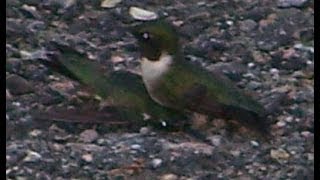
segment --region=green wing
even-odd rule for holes
[[[155,119],[169,119],[172,117],[182,117],[181,114],[161,106],[154,102],[149,96],[145,88],[140,76],[126,71],[119,71],[115,72],[104,68],[98,63],[93,61],[88,60],[86,56],[70,48],[56,45],[60,52],[59,54],[53,56],[49,61],[43,62],[54,70],[79,81],[90,88],[97,94],[104,99],[106,99],[111,102],[112,108],[120,111],[123,118],[132,119],[139,116],[141,120],[142,113],[146,113]]]

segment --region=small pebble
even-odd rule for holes
[[[279,121],[279,123],[278,121],[276,125],[279,127],[283,127],[286,126],[286,122],[284,121]]]
[[[201,1],[196,3],[198,4],[196,5],[201,6],[206,5],[206,2],[205,1]]]
[[[279,70],[275,68],[271,68],[269,72],[272,74],[278,74],[279,72]]]
[[[301,134],[303,137],[307,138],[311,136],[313,134],[311,132],[307,131],[302,131]]]
[[[285,121],[288,122],[292,122],[293,121],[293,117],[291,116],[289,116],[285,118]]]
[[[111,59],[111,61],[114,63],[120,63],[125,61],[125,59],[123,57],[115,55],[116,56],[112,56]]]
[[[146,127],[141,127],[139,132],[141,133],[139,134],[145,135],[149,133],[150,133],[151,129],[150,131],[150,128]]]
[[[90,129],[83,131],[80,135],[80,141],[87,143],[89,143],[95,141],[98,137],[99,136],[97,132],[96,131],[92,129]]]
[[[174,174],[166,174],[162,176],[161,175],[160,180],[177,180],[178,178],[178,176]]]
[[[221,139],[223,138],[219,135],[215,135],[211,137],[210,138],[211,143],[215,146],[219,146],[221,143]]]
[[[135,149],[136,150],[141,149],[141,145],[137,144],[133,144],[132,146],[131,144],[131,149]]]
[[[147,21],[148,20],[152,20],[158,18],[158,15],[155,13],[151,11],[146,10],[136,7],[130,7],[129,10],[129,14],[135,19],[139,20],[143,20]]]
[[[240,23],[240,30],[247,32],[249,32],[253,30],[257,27],[258,24],[253,20],[249,19],[245,20]]]
[[[309,161],[314,161],[314,154],[310,153],[309,152],[307,156]]]
[[[231,26],[235,23],[233,21],[229,20],[225,22],[227,23],[225,24],[229,24],[227,25]]]
[[[34,91],[34,87],[29,81],[22,77],[14,74],[10,75],[6,78],[6,87],[9,89],[11,94],[16,95],[20,95],[24,94],[31,93]]]
[[[299,49],[304,51],[308,51],[312,53],[314,53],[314,47],[309,46],[305,46],[305,45],[298,43],[300,44],[296,44],[295,43],[294,48]]]
[[[104,0],[102,1],[100,6],[104,8],[113,8],[114,7],[122,1],[120,0]]]
[[[8,89],[6,89],[6,100],[9,100],[13,98],[11,97],[13,97]]]
[[[262,85],[260,82],[252,81],[251,80],[248,84],[248,88],[252,89],[250,90],[255,90],[260,88]]]
[[[250,142],[252,146],[257,147],[259,146],[259,143],[256,141],[252,141],[254,140],[250,141]]]
[[[157,159],[153,159],[151,163],[152,163],[152,167],[155,168],[156,168],[160,167],[162,163],[162,159],[156,158]]]
[[[309,60],[306,62],[306,64],[311,65],[313,64],[313,62]]]
[[[288,159],[290,156],[285,150],[280,148],[281,149],[272,149],[270,152],[271,157],[274,159],[280,160],[281,159]]]
[[[253,63],[248,63],[248,65],[246,65],[250,68],[252,68],[256,65]]]
[[[93,158],[92,154],[84,154],[83,156],[82,154],[82,159],[87,162],[89,163],[92,162]]]
[[[22,106],[21,105],[21,103],[19,102],[14,101],[16,102],[12,102],[12,105],[18,107]]]
[[[39,161],[42,157],[40,154],[34,151],[28,151],[27,156],[22,160],[25,162],[35,162]]]
[[[37,129],[32,130],[29,134],[30,136],[35,137],[36,137],[42,134],[42,131]]]
[[[242,153],[238,150],[233,150],[229,152],[235,157],[240,157],[238,156]]]
[[[278,0],[278,7],[284,8],[295,7],[301,7],[305,5],[309,0]]]

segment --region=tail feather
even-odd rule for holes
[[[255,112],[239,108],[230,106],[228,108],[229,115],[230,117],[228,118],[236,120],[243,124],[247,126],[251,129],[258,133],[263,139],[270,139],[271,135],[270,130],[270,124],[267,117],[267,114],[263,113],[264,114],[259,114]]]

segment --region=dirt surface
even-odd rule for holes
[[[313,1],[303,0],[266,0],[198,1],[194,0],[156,1],[123,1],[111,8],[101,8],[100,1],[60,0],[11,0],[6,2],[6,98],[6,161],[6,179],[160,179],[164,180],[191,179],[313,179],[314,165],[314,13]],[[223,120],[216,120],[204,131],[207,136],[208,143],[201,141],[184,132],[171,132],[155,130],[150,127],[142,127],[138,130],[113,128],[98,124],[77,124],[64,122],[42,121],[35,121],[30,113],[34,110],[44,110],[51,106],[74,107],[92,100],[92,95],[82,88],[79,83],[52,71],[38,61],[45,56],[49,42],[53,41],[65,44],[80,52],[85,52],[91,60],[116,69],[135,69],[139,64],[137,46],[134,39],[128,31],[128,27],[137,22],[127,13],[130,6],[135,6],[155,12],[177,26],[187,59],[196,62],[210,70],[219,70],[224,73],[240,87],[253,92],[272,114],[270,118],[273,138],[270,142],[261,141],[244,129],[238,130],[231,135]]]

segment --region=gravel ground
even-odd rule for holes
[[[110,7],[101,7],[101,1],[59,0],[6,0],[6,159],[6,179],[160,179],[165,180],[190,179],[313,179],[314,167],[314,2],[309,0],[278,0],[186,1],[140,1],[124,0]],[[30,112],[34,110],[44,110],[53,105],[65,106],[75,104],[85,104],[92,96],[80,84],[48,69],[37,60],[45,57],[45,48],[51,40],[66,44],[80,52],[85,52],[89,58],[106,66],[111,66],[117,69],[136,69],[138,53],[134,38],[127,32],[127,27],[137,22],[129,15],[128,10],[132,6],[136,6],[156,13],[174,24],[180,33],[186,57],[211,70],[220,70],[241,87],[255,93],[258,98],[273,113],[271,118],[273,139],[269,142],[260,141],[241,128],[230,136],[223,120],[214,120],[211,126],[204,130],[209,141],[205,143],[183,132],[169,132],[154,130],[150,127],[142,127],[138,130],[110,128],[100,124],[77,124],[64,122],[42,121],[34,121]]]

